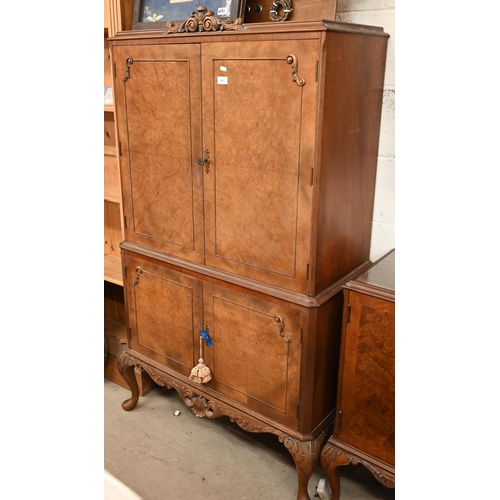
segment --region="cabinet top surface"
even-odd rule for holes
[[[382,27],[324,20],[323,21],[283,22],[250,23],[241,25],[241,29],[237,29],[233,31],[207,31],[187,33],[167,33],[165,28],[161,29],[136,30],[119,32],[113,37],[108,40],[112,42],[123,40],[146,39],[162,39],[167,40],[183,39],[187,42],[186,38],[192,39],[208,37],[221,36],[228,37],[240,35],[271,34],[309,32],[321,32],[328,31],[376,36],[389,37],[384,31]]]
[[[363,274],[353,282],[357,284],[371,286],[386,290],[390,292],[395,292],[395,249],[393,249],[378,261]],[[348,288],[351,282],[346,285]]]

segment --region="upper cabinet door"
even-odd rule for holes
[[[202,45],[203,95],[203,148],[208,149],[210,160],[205,177],[205,248],[207,265],[300,293],[307,293],[308,267],[310,263],[312,192],[311,180],[314,163],[318,84],[316,77],[319,44],[313,40],[288,40],[284,41],[219,43]]]
[[[200,46],[196,44],[181,45],[133,46],[115,46],[113,57],[116,66],[115,93],[121,148],[121,169],[123,192],[126,240],[156,250],[203,264],[203,182],[202,169],[196,162],[196,158],[201,152]]]

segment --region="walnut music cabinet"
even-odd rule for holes
[[[170,32],[166,29],[119,32],[111,40],[124,217],[125,240],[121,245],[125,298],[128,317],[127,347],[116,363],[132,394],[122,407],[132,411],[140,398],[134,371],[140,366],[157,384],[175,389],[185,403],[198,417],[227,417],[247,431],[274,433],[294,457],[298,478],[297,500],[309,500],[307,486],[334,417],[343,305],[342,285],[368,268],[387,38],[383,28],[325,21],[309,22],[235,24],[220,31]],[[192,370],[198,365],[210,369],[210,377],[193,378]]]
[[[344,307],[340,369],[337,394],[336,417],[333,433],[321,451],[321,464],[332,488],[331,500],[340,500],[340,479],[338,466],[364,464],[382,485],[393,488],[395,484],[395,271],[395,250],[391,250],[357,279],[348,282],[344,287]]]

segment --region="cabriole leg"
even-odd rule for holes
[[[302,442],[288,436],[283,439],[283,443],[293,457],[296,467],[298,482],[298,487],[297,500],[311,500],[307,490],[308,484],[313,472],[315,466],[319,458],[319,451],[325,436],[322,433],[318,438],[312,441]]]
[[[321,453],[321,465],[328,481],[330,486],[331,492],[330,500],[340,500],[340,470],[336,467],[343,465],[349,465],[350,460],[344,452],[338,448],[334,446],[328,441],[325,445]]]
[[[132,393],[130,398],[126,400],[122,403],[122,408],[127,411],[131,411],[136,407],[139,397],[139,390],[137,380],[135,374],[134,363],[132,358],[124,351],[117,361],[117,366],[118,370],[129,387]]]

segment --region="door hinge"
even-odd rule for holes
[[[127,275],[127,268],[125,265],[124,270],[124,280],[126,281],[128,276]]]
[[[348,323],[350,322],[351,310],[351,306],[349,303],[347,306],[347,318],[346,322]]]
[[[310,265],[308,262],[306,269],[306,280],[309,280],[309,273]]]
[[[303,328],[301,325],[300,330],[300,342],[302,345],[303,337]]]
[[[317,60],[316,63],[316,82],[318,82],[319,76],[319,60]]]
[[[341,410],[339,410],[338,423],[338,427],[339,429],[342,423],[343,414]]]
[[[122,152],[121,141],[119,141],[118,144],[118,150],[119,156],[122,156]]]
[[[311,177],[310,182],[312,187],[314,184],[314,168],[311,168]]]
[[[116,64],[117,63],[113,62],[113,78],[116,78]]]
[[[299,418],[300,404],[301,403],[297,403],[297,406],[296,417]]]
[[[124,220],[124,227],[126,230],[127,226],[127,218],[125,214],[123,218]]]

